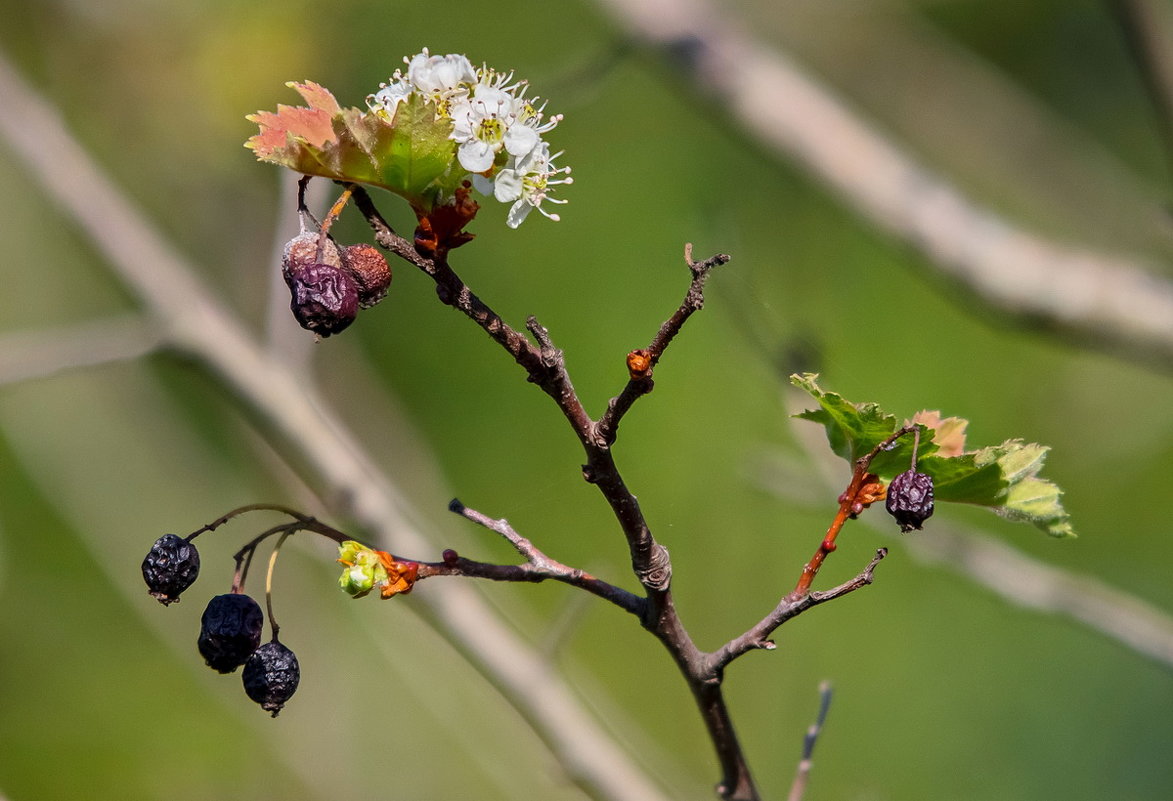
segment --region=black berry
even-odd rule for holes
[[[166,534],[155,541],[142,564],[142,573],[149,590],[150,595],[165,605],[178,601],[180,594],[192,584],[198,576],[200,564],[199,554],[195,546],[183,538],[173,534]]]
[[[298,688],[300,677],[300,668],[296,657],[292,651],[278,641],[274,639],[255,650],[245,664],[242,677],[247,696],[275,717]]]
[[[359,288],[353,277],[344,269],[322,262],[316,262],[307,265],[297,266],[284,274],[291,293],[291,311],[302,327],[323,337],[341,332],[355,320],[359,307]]]
[[[889,485],[886,498],[886,508],[900,526],[902,533],[915,529],[920,530],[924,522],[934,513],[934,490],[933,479],[929,476],[911,469],[896,476]]]
[[[208,666],[222,673],[229,673],[244,664],[260,643],[264,619],[262,611],[256,601],[244,594],[231,593],[214,597],[209,603],[203,614],[198,647]]]

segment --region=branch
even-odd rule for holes
[[[115,318],[77,324],[59,329],[40,329],[36,331],[11,333],[0,336],[0,385],[47,377],[68,370],[136,359],[151,353],[163,345],[159,327],[150,321],[135,317]]]
[[[133,292],[161,328],[165,341],[203,366],[244,406],[265,422],[271,436],[297,454],[331,498],[339,499],[337,514],[349,516],[383,542],[419,553],[434,548],[415,523],[421,519],[331,408],[302,375],[296,375],[266,352],[196,276],[197,271],[155,230],[69,134],[56,111],[27,87],[5,60],[0,57],[0,134],[50,199],[89,237],[122,283]],[[664,798],[654,784],[606,733],[537,652],[501,620],[470,586],[459,585],[415,601],[434,627],[487,678],[525,718],[574,781],[596,798],[635,801]]]
[[[819,687],[820,701],[819,708],[815,722],[809,727],[804,739],[802,755],[795,778],[788,795],[788,801],[801,801],[805,793],[812,764],[813,749],[820,734],[828,713],[832,697],[831,685],[826,681],[822,681]]]
[[[458,575],[501,581],[519,581],[540,582],[546,580],[559,581],[586,591],[612,603],[637,617],[643,617],[647,600],[576,568],[571,568],[549,557],[516,531],[505,519],[493,519],[466,506],[454,498],[449,507],[450,511],[501,535],[527,560],[523,565],[493,565],[466,559],[448,551],[442,563],[420,563],[419,579],[435,575],[454,576]]]
[[[620,395],[611,400],[606,411],[597,424],[595,430],[598,441],[605,447],[609,447],[614,443],[619,422],[638,398],[652,391],[653,387],[652,372],[667,347],[679,332],[691,314],[703,308],[704,300],[703,293],[704,285],[712,269],[728,262],[731,256],[723,254],[717,254],[702,262],[695,262],[692,257],[692,244],[685,245],[684,257],[692,275],[692,280],[685,297],[677,311],[663,324],[647,348],[632,353],[627,359],[633,376]]]
[[[562,352],[555,347],[548,331],[530,316],[526,326],[538,343],[536,347],[515,332],[465,285],[444,259],[423,257],[407,240],[395,233],[362,187],[352,187],[354,200],[371,225],[378,243],[433,278],[440,301],[462,311],[514,357],[527,372],[530,381],[542,388],[556,403],[570,423],[585,452],[584,478],[597,487],[609,504],[627,540],[633,571],[647,593],[636,611],[644,628],[657,637],[671,655],[692,691],[721,765],[722,779],[716,790],[726,801],[756,801],[759,797],[724,701],[719,675],[708,670],[708,660],[698,649],[677,614],[670,590],[672,571],[668,550],[655,541],[637,500],[625,484],[610,452],[620,403],[610,404],[609,435],[598,436],[598,426],[585,412],[566,371]],[[702,262],[693,262],[689,246],[685,254],[693,277],[683,303],[661,327],[649,348],[648,361],[659,358],[692,313],[703,306],[703,285],[712,268],[729,260],[722,254]],[[470,568],[497,580],[527,580],[525,568],[478,565]],[[507,536],[525,555],[531,549],[502,521],[493,521],[476,513],[469,517]]]
[[[1127,45],[1132,52],[1143,82],[1153,104],[1156,121],[1164,146],[1167,171],[1173,178],[1173,16],[1167,3],[1159,3],[1152,0],[1112,0],[1109,5],[1119,21]]]
[[[785,56],[734,27],[727,14],[700,0],[646,0],[640,3],[600,0],[635,38],[673,58],[673,72],[702,91],[768,149],[797,161],[869,222],[916,247],[942,273],[990,305],[1022,319],[1064,333],[1089,346],[1115,352],[1131,359],[1173,370],[1173,285],[1148,266],[1128,257],[1097,253],[1053,241],[1019,226],[971,200],[943,178],[921,165]]]
[[[850,580],[829,590],[797,594],[792,592],[781,599],[776,607],[757,624],[738,637],[731,640],[718,650],[708,655],[709,669],[717,673],[739,656],[753,650],[774,650],[777,646],[769,638],[774,631],[784,623],[813,607],[848,594],[873,583],[875,567],[888,555],[888,548],[880,548],[862,572]]]

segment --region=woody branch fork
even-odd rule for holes
[[[875,567],[886,553],[882,548],[864,571],[852,580],[825,592],[811,592],[809,586],[819,565],[807,566],[796,591],[788,593],[760,623],[715,651],[703,652],[694,642],[675,609],[671,590],[672,566],[668,550],[655,539],[637,499],[625,483],[611,451],[622,419],[640,397],[653,390],[652,370],[692,314],[704,306],[704,286],[712,271],[731,259],[722,253],[700,261],[693,260],[691,244],[685,247],[685,260],[692,277],[683,301],[661,326],[647,347],[628,355],[629,380],[597,419],[590,416],[575,391],[562,352],[554,344],[549,332],[531,315],[525,324],[534,341],[510,326],[468,287],[449,264],[446,250],[423,256],[411,241],[393,231],[363,187],[350,185],[354,202],[371,227],[378,245],[421,270],[435,282],[438,298],[476,323],[526,371],[527,379],[553,399],[584,449],[583,479],[597,487],[612,510],[628,545],[633,571],[645,591],[641,597],[551,559],[507,524],[453,501],[451,510],[506,537],[528,562],[522,566],[491,565],[453,556],[437,563],[420,562],[420,577],[460,575],[507,581],[557,580],[585,589],[634,615],[643,627],[658,638],[674,659],[693,695],[715,749],[723,777],[715,789],[726,801],[755,801],[760,797],[739,743],[722,690],[724,667],[749,650],[773,648],[768,636],[778,626],[807,609],[870,584]]]

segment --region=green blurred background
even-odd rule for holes
[[[1062,542],[975,510],[940,509],[932,524],[973,526],[1047,563],[1098,579],[1172,611],[1173,387],[1164,375],[1018,327],[936,278],[923,257],[856,218],[802,171],[767,154],[653,57],[622,47],[619,26],[593,3],[197,2],[0,2],[0,48],[61,111],[72,131],[253,330],[296,349],[302,332],[269,321],[275,243],[289,227],[287,182],[241,147],[253,129],[243,115],[298,100],[283,82],[312,78],[353,106],[423,45],[517,71],[567,119],[548,137],[576,177],[557,225],[534,215],[516,232],[504,227],[504,207],[487,205],[452,264],[485,300],[516,326],[535,313],[564,350],[578,392],[596,416],[624,382],[623,354],[646,343],[685,291],[682,244],[734,256],[711,280],[706,303],[658,367],[656,390],[626,418],[615,453],[627,480],[674,559],[677,606],[701,647],[714,648],[758,619],[793,583],[833,513],[837,490],[813,480],[770,489],[762,465],[807,459],[793,436],[786,373],[819,370],[825,387],[904,415],[926,407],[970,418],[971,444],[1019,436],[1054,446],[1046,473],[1063,487],[1080,539]],[[106,799],[581,798],[514,710],[401,600],[353,603],[337,592],[329,548],[295,538],[279,565],[276,591],[283,638],[302,659],[302,688],[276,721],[245,699],[237,679],[206,670],[193,646],[205,597],[228,590],[234,549],[266,523],[238,523],[200,541],[204,575],[182,604],[164,610],[144,593],[138,562],[159,533],[190,531],[236,505],[267,499],[319,510],[311,490],[226,393],[191,363],[160,355],[0,387],[0,793],[11,799]],[[731,709],[765,797],[784,797],[824,678],[836,695],[817,753],[809,799],[1165,799],[1173,794],[1173,676],[1165,667],[1066,619],[1015,608],[946,568],[917,563],[901,539],[850,526],[817,583],[826,588],[857,573],[880,543],[893,549],[871,588],[808,613],[779,631],[777,652],[747,655],[727,672]],[[981,201],[1057,239],[1172,262],[1168,172],[1153,108],[1108,6],[1092,2],[744,2],[725,6],[764,39],[785,48],[899,141]],[[557,411],[480,332],[436,302],[428,279],[397,265],[391,296],[345,334],[310,348],[306,370],[392,476],[431,517],[436,547],[508,562],[510,549],[443,511],[450,496],[509,521],[554,557],[631,587],[625,548],[598,495],[579,477],[580,451]],[[718,774],[695,709],[664,651],[624,614],[562,586],[481,586],[487,600],[540,648],[673,798],[707,799]],[[135,305],[86,240],[52,206],[6,146],[0,146],[0,333],[26,334],[133,312]],[[364,238],[362,221],[343,219],[342,238]],[[387,196],[379,203],[401,225],[405,214]]]

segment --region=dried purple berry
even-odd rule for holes
[[[358,285],[348,272],[340,268],[324,262],[317,262],[302,266],[296,266],[284,275],[291,292],[291,311],[302,327],[323,337],[341,332],[355,320],[358,312]]]
[[[177,602],[181,593],[189,587],[198,577],[200,561],[196,547],[185,539],[173,534],[166,534],[155,541],[142,564],[142,573],[149,590],[150,595],[165,605]]]
[[[934,486],[932,477],[911,469],[896,476],[889,485],[886,498],[886,510],[895,518],[903,533],[915,529],[920,530],[924,521],[932,515],[934,510]]]
[[[342,252],[342,265],[356,281],[360,307],[364,309],[375,305],[385,297],[392,279],[392,271],[386,259],[378,249],[370,244],[361,243],[345,247]]]
[[[291,274],[312,264],[321,262],[336,267],[342,267],[342,256],[340,248],[334,240],[327,236],[324,241],[317,230],[306,230],[286,243],[282,259],[282,274],[288,284]]]
[[[294,653],[275,639],[258,648],[245,663],[242,678],[247,696],[275,717],[298,688],[300,677],[300,668]]]
[[[209,603],[203,614],[198,647],[208,666],[222,673],[229,673],[244,664],[260,643],[264,619],[262,611],[255,600],[245,594],[231,593],[214,597]]]

